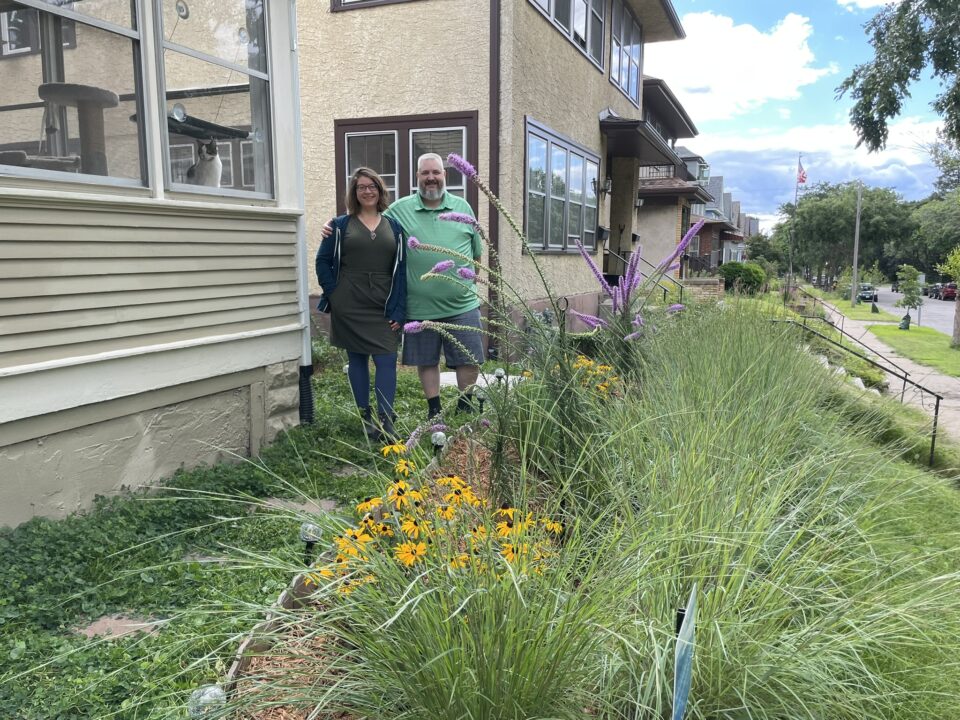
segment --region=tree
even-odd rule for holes
[[[960,141],[960,0],[904,0],[897,5],[889,4],[877,13],[865,27],[875,54],[873,60],[857,66],[837,89],[839,97],[848,92],[855,101],[849,117],[862,143],[872,151],[884,149],[888,138],[888,121],[900,114],[904,98],[909,96],[910,86],[919,80],[923,70],[928,67],[944,88],[931,105],[945,120],[945,136],[955,141]]]
[[[960,246],[953,249],[948,255],[944,262],[937,267],[941,272],[948,275],[955,280],[960,279]],[[960,295],[955,302],[953,332],[951,343],[951,347],[956,348],[960,347],[960,311]]]
[[[943,195],[960,188],[960,143],[945,136],[941,130],[937,130],[938,140],[931,144],[929,148],[931,159],[937,168],[940,174],[934,185],[936,192]]]
[[[772,278],[782,269],[786,268],[786,253],[779,241],[762,233],[746,238],[747,254],[748,259],[755,262],[767,268],[771,268],[769,274]]]
[[[897,274],[901,293],[903,294],[902,298],[895,303],[896,306],[906,308],[908,317],[910,308],[918,309],[923,303],[919,279],[919,271],[911,265],[902,265]]]

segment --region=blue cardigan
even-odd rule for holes
[[[321,312],[330,313],[329,297],[337,287],[340,271],[341,247],[350,215],[344,214],[331,221],[333,231],[328,237],[323,239],[317,254],[315,266],[318,280],[323,290],[323,294],[316,308]],[[384,317],[402,325],[406,318],[406,235],[402,227],[395,219],[384,216],[391,226],[397,243],[396,256],[392,276],[391,289],[384,308]]]

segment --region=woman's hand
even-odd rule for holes
[[[394,321],[389,321],[389,325],[391,329],[391,330],[396,331],[400,329],[400,324]]]

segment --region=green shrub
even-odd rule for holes
[[[724,281],[726,290],[736,290],[749,294],[753,294],[760,290],[766,279],[766,274],[761,266],[754,263],[727,262],[721,265],[718,271]]]

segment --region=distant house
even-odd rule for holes
[[[664,105],[649,106],[643,71],[644,45],[685,37],[670,0],[412,0],[333,0],[331,4],[301,4],[300,43],[302,51],[307,203],[310,252],[316,252],[322,222],[343,208],[342,197],[349,173],[359,165],[369,165],[382,174],[396,198],[415,191],[415,159],[424,152],[461,153],[474,163],[522,226],[532,252],[538,254],[552,287],[569,299],[571,308],[591,313],[598,310],[598,285],[576,250],[578,241],[599,258],[607,247],[607,271],[617,276],[633,247],[633,236],[647,237],[647,222],[638,207],[642,167],[675,165],[679,162],[657,122],[688,122],[666,89],[652,92]],[[498,220],[485,199],[455,171],[450,171],[448,190],[466,197],[490,231],[490,246],[497,251],[506,280],[533,307],[542,302],[545,294],[529,257],[507,223]]]
[[[269,0],[146,3],[28,2],[0,2],[0,525],[14,525],[34,515],[60,516],[86,506],[95,495],[157,482],[180,467],[253,452],[278,432],[299,422],[301,369],[310,363],[299,129],[294,4]]]

